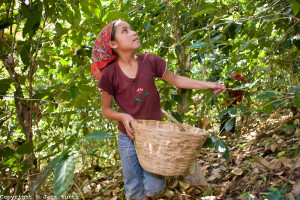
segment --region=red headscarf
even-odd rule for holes
[[[102,29],[94,43],[92,54],[92,59],[91,72],[94,77],[99,80],[100,80],[101,76],[101,70],[109,63],[116,59],[116,55],[114,55],[111,48],[108,43],[111,41],[111,37],[112,27],[115,25],[113,24],[117,21],[113,21]]]

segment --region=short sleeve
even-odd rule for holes
[[[158,77],[162,78],[166,70],[166,61],[157,56],[153,54],[149,54],[149,56],[151,60],[152,64],[152,68],[154,76],[154,77]]]
[[[116,95],[115,94],[114,86],[113,82],[114,84],[113,78],[114,78],[111,73],[107,72],[110,70],[105,70],[105,68],[102,72],[101,78],[97,86],[98,88],[112,96]]]

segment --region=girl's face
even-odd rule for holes
[[[128,51],[132,50],[134,51],[140,48],[140,42],[138,37],[136,33],[127,22],[121,21],[117,21],[114,26],[115,30],[115,39],[116,40],[112,41],[112,48],[116,51],[118,52],[123,51]]]

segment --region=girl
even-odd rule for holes
[[[225,86],[215,82],[210,82],[200,81],[181,76],[176,75],[166,69],[166,62],[155,55],[147,53],[145,54],[135,54],[135,51],[141,47],[139,39],[136,33],[127,22],[121,20],[117,20],[112,22],[102,29],[95,42],[93,50],[92,67],[92,73],[99,81],[98,88],[102,89],[102,112],[103,116],[111,120],[117,120],[119,132],[118,137],[118,147],[122,163],[125,188],[127,199],[143,200],[158,195],[165,185],[165,177],[151,173],[145,170],[139,165],[134,146],[134,136],[130,123],[136,121],[136,119],[144,119],[161,120],[161,111],[159,94],[154,82],[154,77],[159,77],[175,86],[188,89],[214,89],[215,94],[225,91]],[[122,112],[118,112],[112,109],[112,102],[114,99]]]

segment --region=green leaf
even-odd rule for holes
[[[192,15],[192,17],[197,17],[208,13],[209,12],[216,10],[216,8],[210,7],[211,8],[207,8],[203,10],[202,9],[199,13],[198,11],[195,15]]]
[[[211,138],[207,138],[202,147],[205,148],[213,148],[216,141],[217,140],[213,137],[209,137]]]
[[[235,122],[234,119],[235,118],[229,118],[231,119],[227,121],[225,125],[225,129],[226,131],[230,131],[233,127]]]
[[[4,164],[5,165],[9,165],[10,167],[13,166],[16,161],[16,157],[12,157],[7,160],[6,161]]]
[[[267,114],[271,114],[274,110],[276,107],[275,107],[270,103],[268,103],[268,104],[263,107],[263,108],[266,113]]]
[[[57,22],[55,25],[55,29],[57,34],[57,38],[60,39],[62,37],[63,33],[63,28],[61,24]]]
[[[62,50],[64,55],[67,55],[73,52],[74,51],[70,48],[65,48]]]
[[[297,15],[300,9],[300,5],[297,1],[293,0],[290,0],[290,1],[292,8],[292,9],[294,16],[298,16]]]
[[[217,140],[215,144],[215,148],[216,152],[217,152],[223,155],[223,157],[227,160],[228,160],[230,156],[230,152],[227,146],[223,141],[219,140]]]
[[[171,110],[172,106],[172,103],[170,101],[166,101],[164,104],[164,110]]]
[[[70,95],[74,100],[80,93],[79,88],[74,86],[71,86],[70,89]]]
[[[72,28],[78,28],[80,24],[81,20],[81,15],[80,11],[79,6],[78,4],[73,4],[72,9],[73,7],[74,13],[74,17],[72,23],[73,21],[72,26]]]
[[[298,127],[299,127],[298,123],[297,125],[289,125],[282,129],[285,131],[293,130],[297,128]]]
[[[175,112],[173,112],[171,113],[174,118],[179,122],[182,123],[183,121],[182,117],[179,113]]]
[[[70,186],[74,177],[75,165],[75,161],[73,156],[71,155],[66,158],[64,158],[57,163],[54,169],[54,180],[53,178],[54,183],[53,186],[55,195],[60,196],[68,192]]]
[[[10,27],[13,23],[14,25],[13,20],[14,22],[13,18],[4,18],[6,19],[1,19],[0,22],[0,31],[4,30],[5,28]]]
[[[30,169],[34,168],[35,166],[33,164],[29,164],[25,163],[19,166],[19,171],[23,172],[23,175],[25,173]]]
[[[278,192],[278,189],[274,187],[269,187],[268,190],[270,190],[272,192]]]
[[[16,152],[20,154],[29,154],[33,152],[33,145],[32,141],[30,142],[24,143],[19,147],[17,148]]]
[[[281,200],[285,198],[282,198],[282,193],[280,193],[284,191],[279,191],[278,189],[273,187],[269,187],[268,189],[272,192],[270,193],[266,196],[266,199],[271,200]]]
[[[46,140],[41,143],[39,145],[35,151],[36,152],[40,152],[49,142],[50,141]]]
[[[103,21],[111,21],[119,19],[121,19],[123,15],[120,11],[109,11],[111,12],[107,12],[107,14],[103,17]]]
[[[24,63],[24,65],[28,66],[30,63],[30,55],[29,57],[30,53],[31,45],[30,43],[26,43],[23,47],[20,53],[22,62]]]
[[[10,192],[10,189],[15,186],[15,183],[12,183],[6,187],[2,194],[5,195],[9,196]]]
[[[14,155],[15,151],[12,149],[8,147],[4,147],[6,148],[0,149],[0,158],[8,158]]]
[[[40,1],[36,1],[32,7],[31,9],[26,5],[23,2],[22,5],[22,11],[26,12],[26,16],[27,20],[23,29],[22,35],[24,39],[26,35],[29,34],[29,39],[30,37],[31,39],[38,29],[40,25],[41,19],[42,17],[43,5]]]
[[[241,85],[231,88],[233,90],[238,90],[250,88],[254,86],[258,81],[257,79],[256,81],[255,81],[252,83],[241,84]]]
[[[180,103],[182,103],[183,99],[181,98],[183,97],[177,94],[171,94],[171,98],[177,102]]]
[[[210,43],[213,43],[220,39],[223,35],[224,34],[220,34],[214,37],[210,40]]]
[[[98,141],[102,141],[106,139],[107,137],[110,138],[113,136],[108,135],[106,130],[100,130],[102,131],[97,130],[93,132],[92,132],[87,135],[83,136],[84,139],[89,141],[91,142]]]
[[[90,17],[94,16],[92,15],[94,14],[90,11],[89,7],[89,3],[90,5],[89,1],[85,0],[81,0],[80,2],[79,0],[80,7],[81,5],[81,10]]]
[[[32,188],[31,194],[33,194],[38,190],[39,190],[42,185],[43,185],[47,178],[51,173],[53,169],[60,160],[66,155],[69,150],[69,148],[68,148],[62,152],[61,155],[60,155],[56,157],[52,160],[49,163],[44,169],[43,172],[38,175],[34,183],[33,190]]]
[[[250,116],[251,114],[251,112],[248,107],[244,106],[245,105],[241,105],[238,107],[242,114],[246,116]]]
[[[277,97],[278,95],[272,92],[266,92],[268,93],[261,94],[255,97],[258,99],[267,99]]]
[[[237,108],[228,108],[223,111],[219,113],[219,117],[227,114],[227,113],[231,114],[229,115],[233,117],[236,116],[237,112]]]
[[[206,190],[205,190],[203,194],[205,196],[211,196],[214,192],[214,190],[210,189]]]
[[[1,79],[0,82],[0,95],[4,95],[2,96],[0,96],[0,99],[3,99],[3,96],[5,96],[10,87],[11,83],[13,82],[12,79],[8,78],[9,79]]]
[[[201,42],[199,43],[193,44],[187,47],[192,49],[197,48],[201,48],[206,46],[208,44],[205,42]]]
[[[247,41],[242,45],[240,49],[239,48],[237,52],[239,52],[246,48],[252,41],[253,40],[248,40],[250,41]]]

